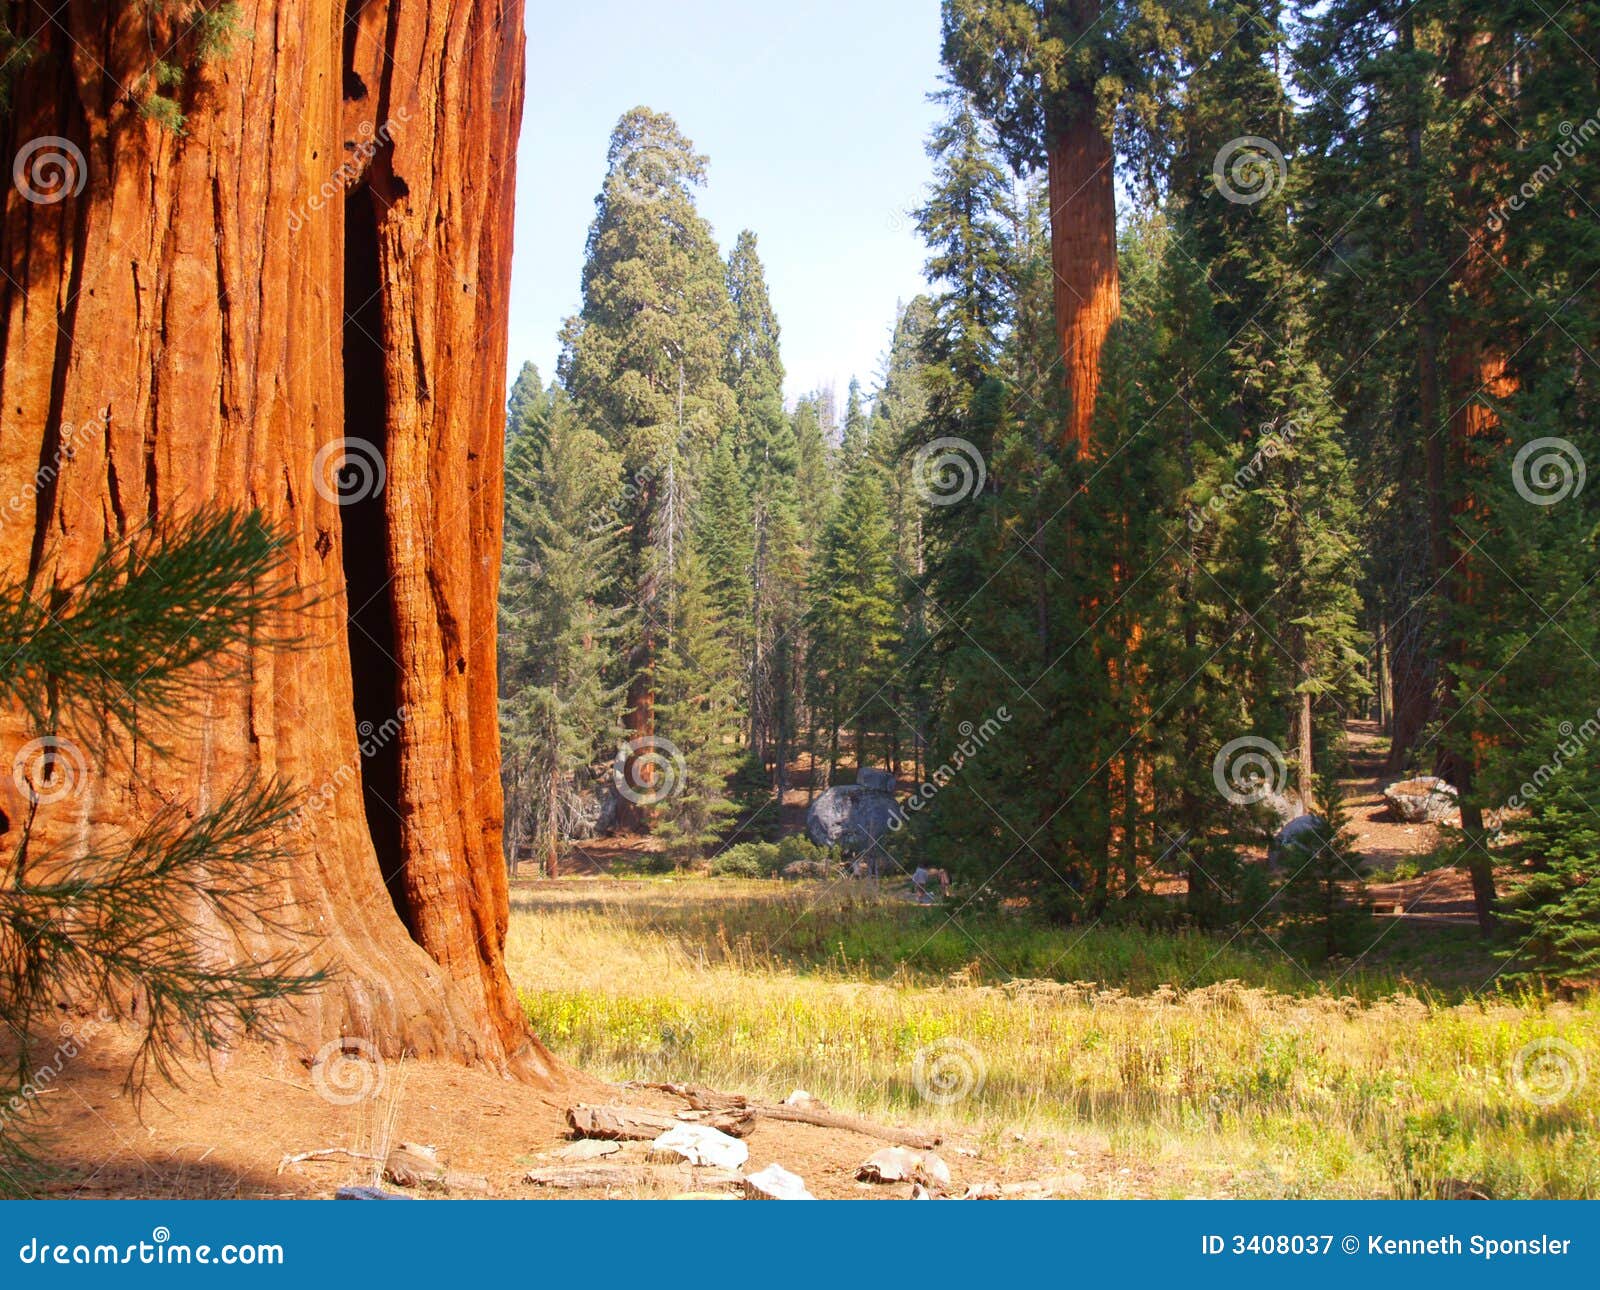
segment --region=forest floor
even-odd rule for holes
[[[346,1103],[338,1089],[331,1100],[308,1064],[256,1045],[219,1057],[214,1068],[188,1067],[177,1086],[151,1086],[137,1107],[123,1086],[136,1044],[131,1031],[103,1029],[41,1098],[46,1107],[33,1126],[47,1147],[53,1177],[31,1189],[34,1195],[70,1198],[331,1198],[339,1187],[385,1185],[381,1163],[398,1143],[420,1143],[436,1149],[450,1174],[447,1185],[415,1194],[452,1198],[547,1199],[615,1194],[664,1198],[697,1190],[692,1175],[614,1189],[548,1190],[523,1181],[529,1171],[563,1166],[559,1152],[573,1145],[565,1111],[576,1104],[623,1104],[671,1113],[684,1108],[683,1100],[652,1089],[617,1088],[579,1074],[558,1091],[536,1089],[447,1062],[413,1060],[369,1065],[370,1096]],[[853,1181],[830,1187],[821,1180],[852,1179],[857,1165],[886,1142],[851,1131],[760,1119],[745,1139],[751,1151],[747,1172],[777,1161],[812,1181],[819,1195],[857,1194]],[[618,1158],[641,1160],[647,1144],[627,1144]],[[887,1197],[905,1191],[862,1185],[858,1190]],[[958,1172],[963,1158],[951,1146],[949,1158]]]
[[[1351,776],[1340,783],[1347,820],[1346,828],[1354,850],[1362,859],[1370,876],[1365,890],[1379,916],[1469,926],[1474,919],[1470,879],[1464,870],[1437,862],[1450,858],[1449,847],[1438,826],[1429,823],[1409,824],[1392,819],[1382,790],[1396,778],[1383,770],[1389,745],[1375,722],[1354,722],[1348,729]]]
[[[1011,912],[916,906],[897,883],[768,881],[643,875],[650,844],[627,838],[587,845],[560,880],[515,880],[508,961],[535,1031],[576,1071],[568,1088],[542,1091],[442,1062],[394,1061],[353,1070],[368,1097],[350,1102],[308,1055],[246,1047],[134,1103],[121,1086],[134,1051],[131,1034],[97,1027],[39,1097],[38,1129],[60,1171],[48,1194],[71,1196],[330,1196],[338,1186],[376,1182],[387,1150],[401,1141],[433,1146],[456,1176],[446,1195],[513,1197],[676,1194],[701,1190],[692,1177],[556,1192],[523,1181],[527,1172],[560,1166],[571,1139],[565,1111],[580,1101],[679,1111],[683,1100],[640,1084],[679,1082],[777,1103],[801,1088],[838,1111],[940,1135],[953,1195],[988,1184],[1009,1194],[1081,1197],[1458,1195],[1600,1197],[1594,1126],[1600,1119],[1600,1000],[1561,1001],[1503,990],[1498,959],[1481,944],[1437,830],[1384,818],[1378,743],[1357,728],[1352,777],[1344,786],[1350,829],[1369,869],[1376,913],[1366,953],[1323,963],[1293,939],[1253,931],[1232,937],[1108,925],[1062,932]],[[904,1197],[910,1185],[858,1182],[857,1167],[886,1143],[856,1131],[758,1119],[748,1137],[751,1169],[781,1163],[820,1197]]]

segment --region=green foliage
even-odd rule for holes
[[[1545,978],[1589,985],[1600,979],[1600,885],[1595,882],[1600,852],[1600,821],[1591,805],[1600,799],[1600,776],[1590,755],[1562,767],[1513,824],[1516,854],[1532,869],[1506,900],[1505,921],[1514,941],[1506,951],[1512,978]],[[1569,722],[1566,734],[1553,730],[1555,749],[1575,738]]]
[[[997,156],[989,128],[975,110],[970,96],[952,87],[939,96],[947,103],[948,117],[933,132],[926,149],[936,168],[928,201],[917,211],[918,229],[932,252],[925,268],[928,279],[945,287],[934,303],[931,323],[924,331],[924,342],[957,385],[950,397],[968,400],[981,382],[992,373],[1014,306],[1013,228],[1017,215],[1011,204],[1010,180]]]
[[[180,100],[190,73],[209,63],[231,57],[237,40],[254,37],[239,0],[140,0],[150,20],[166,18],[170,30],[158,37],[154,34],[160,27],[152,27],[153,63],[143,79],[144,93],[138,102],[141,116],[180,136],[185,132],[185,113]]]
[[[206,688],[239,671],[249,650],[262,645],[294,646],[285,624],[308,607],[281,571],[287,538],[254,512],[203,514],[105,546],[82,577],[64,580],[41,573],[0,587],[8,657],[0,666],[0,692],[40,737],[16,756],[17,776],[27,785],[25,818],[4,822],[11,845],[0,905],[0,1014],[13,1038],[10,1076],[0,1094],[17,1114],[0,1115],[0,1190],[23,1188],[42,1171],[41,1147],[28,1127],[36,1071],[58,1073],[70,1030],[56,1031],[62,1005],[98,1007],[102,1016],[137,1022],[144,1034],[127,1081],[137,1095],[152,1072],[169,1079],[178,1053],[206,1054],[243,1033],[271,1035],[277,1004],[318,990],[325,978],[297,942],[303,930],[284,917],[281,876],[296,854],[283,842],[295,820],[297,799],[287,786],[250,777],[214,789],[207,803],[169,802],[120,839],[93,829],[68,846],[45,831],[72,796],[76,776],[88,776],[129,734],[148,750],[150,727],[177,728],[200,708]],[[242,946],[264,936],[286,947],[254,956]],[[47,1021],[59,1051],[43,1058],[40,1035]]]
[[[752,842],[735,845],[720,852],[712,859],[710,871],[713,876],[729,876],[747,878],[759,878],[771,876],[777,869],[777,845],[766,842]]]
[[[748,485],[734,455],[731,434],[720,437],[710,460],[696,510],[695,539],[706,568],[710,594],[741,669],[750,666],[755,590],[755,536]]]
[[[849,465],[840,502],[824,530],[812,574],[807,621],[810,644],[808,663],[813,706],[827,714],[825,725],[836,737],[839,730],[854,730],[857,765],[866,765],[866,731],[880,723],[886,711],[882,687],[890,668],[899,627],[899,598],[893,562],[894,545],[879,468],[865,456],[864,419],[860,455]],[[838,765],[837,746],[829,762]]]
[[[537,373],[528,368],[514,390],[508,410],[505,522],[500,605],[500,714],[506,848],[514,858],[530,847],[539,858],[554,856],[594,787],[588,768],[611,755],[620,725],[622,687],[615,675],[615,656],[623,631],[621,611],[605,603],[617,576],[620,544],[617,519],[611,510],[619,488],[619,459],[581,420],[561,390],[537,391]]]
[[[695,208],[694,192],[705,180],[706,164],[669,116],[641,107],[624,114],[613,133],[608,153],[608,170],[589,235],[582,278],[583,308],[562,330],[561,381],[584,416],[607,433],[629,471],[660,468],[673,450],[692,456],[698,448],[708,448],[735,416],[736,400],[724,379],[734,315],[728,296],[726,274],[711,229]]]
[[[267,641],[289,646],[298,638],[294,617],[306,601],[283,567],[287,538],[253,511],[202,512],[145,533],[136,541],[106,543],[80,578],[66,584],[48,579],[48,563],[0,597],[0,637],[11,643],[0,655],[0,690],[22,707],[34,728],[50,731],[62,720],[143,731],[147,739],[163,720],[178,717],[193,705],[196,670],[204,664],[211,679],[238,674],[251,649]]]
[[[737,808],[729,793],[729,779],[737,765],[741,716],[738,706],[738,661],[715,603],[703,559],[692,545],[681,551],[675,572],[674,613],[656,669],[656,729],[681,759],[680,782],[652,808],[656,832],[665,840],[667,856],[680,867],[703,856]]]
[[[1054,133],[1066,122],[1095,119],[1108,134],[1119,126],[1125,152],[1139,162],[1147,178],[1158,172],[1166,141],[1176,137],[1173,101],[1187,52],[1197,46],[1208,51],[1219,46],[1204,0],[1108,0],[1094,5],[1069,0],[943,0],[943,60],[950,77],[971,95],[979,111],[993,123],[1002,151],[1014,169],[1042,167]]]
[[[1285,874],[1278,900],[1287,921],[1308,930],[1316,953],[1325,961],[1336,956],[1357,957],[1371,948],[1378,934],[1373,928],[1371,902],[1364,897],[1358,859],[1352,852],[1336,807],[1329,807],[1330,821],[1319,820],[1317,826],[1304,832],[1284,848],[1279,860]]]

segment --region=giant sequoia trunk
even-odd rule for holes
[[[325,600],[304,622],[301,648],[256,652],[243,679],[209,691],[179,754],[152,761],[146,749],[114,744],[86,791],[51,808],[50,829],[68,839],[142,820],[168,800],[207,801],[251,766],[317,792],[328,808],[306,811],[283,908],[339,972],[334,984],[287,1024],[298,1042],[365,1036],[387,1052],[494,1062],[537,1078],[555,1068],[526,1028],[502,960],[509,901],[502,854],[495,687],[495,620],[501,505],[501,423],[514,157],[522,94],[521,0],[245,0],[232,50],[188,70],[178,105],[186,115],[181,132],[140,113],[157,54],[181,60],[194,5],[155,11],[132,0],[8,4],[10,25],[39,42],[2,126],[8,159],[31,140],[57,136],[82,153],[82,189],[41,204],[10,185],[0,239],[0,494],[34,499],[0,544],[3,574],[79,574],[103,542],[208,503],[258,508],[292,533],[292,575]],[[341,506],[328,484],[342,441],[386,477],[369,501]],[[6,755],[28,733],[6,716]]]
[[[1472,490],[1507,437],[1494,406],[1516,393],[1516,379],[1508,367],[1506,341],[1477,313],[1495,283],[1501,232],[1475,225],[1458,234],[1455,286],[1461,296],[1446,332],[1445,376],[1450,406],[1446,421],[1444,479],[1433,504],[1448,505],[1452,528],[1438,538],[1437,560],[1450,559],[1441,577],[1458,622],[1446,647],[1440,710],[1442,723],[1435,770],[1460,790],[1462,828],[1471,845],[1462,861],[1472,880],[1476,918],[1485,935],[1494,930],[1496,894],[1492,854],[1488,848],[1477,775],[1482,756],[1479,735],[1451,727],[1466,701],[1458,675],[1479,661],[1470,656],[1460,621],[1491,615],[1493,606],[1485,603],[1482,561],[1475,551],[1464,549],[1451,556],[1452,538],[1462,515],[1486,525],[1491,517],[1483,499]],[[1509,64],[1492,48],[1489,34],[1462,24],[1450,31],[1445,74],[1446,97],[1465,111],[1494,111],[1485,90],[1508,73]],[[1469,210],[1477,193],[1490,184],[1490,150],[1483,131],[1468,128],[1452,162],[1456,209]]]
[[[1047,153],[1056,326],[1071,409],[1063,441],[1076,445],[1081,454],[1087,449],[1100,382],[1101,351],[1121,308],[1117,258],[1113,152],[1110,142],[1095,116],[1091,95],[1084,93],[1074,109],[1052,125]]]

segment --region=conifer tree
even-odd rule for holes
[[[559,387],[553,385],[547,388],[543,383],[537,367],[532,362],[525,362],[519,372],[508,397],[506,427],[507,452],[519,439],[530,434],[537,436],[541,433],[545,418],[549,415]]]
[[[588,241],[582,279],[583,309],[564,327],[560,377],[582,415],[606,435],[630,482],[624,528],[629,542],[621,586],[635,623],[627,663],[630,685],[625,721],[630,744],[644,748],[653,732],[655,646],[670,612],[674,554],[681,546],[693,496],[693,469],[737,415],[736,398],[725,382],[733,320],[725,268],[709,226],[696,209],[694,192],[705,180],[707,164],[669,116],[641,107],[624,114],[610,140],[607,174]],[[640,762],[639,772],[646,780],[654,773],[649,762]],[[624,817],[641,823],[631,803]]]
[[[845,415],[839,448],[839,458],[843,472],[851,471],[856,463],[867,459],[871,448],[867,416],[865,411],[862,388],[858,378],[852,377],[848,387]]]
[[[1196,255],[1207,268],[1216,323],[1226,338],[1227,401],[1208,410],[1210,428],[1233,445],[1233,475],[1252,496],[1264,546],[1236,552],[1233,566],[1242,573],[1258,558],[1271,583],[1266,595],[1242,598],[1254,628],[1270,640],[1269,666],[1283,675],[1257,677],[1262,690],[1292,696],[1287,719],[1300,798],[1311,809],[1320,753],[1337,736],[1348,702],[1363,691],[1356,501],[1339,422],[1320,369],[1310,352],[1303,253],[1289,219],[1289,204],[1301,181],[1291,162],[1294,141],[1287,93],[1278,71],[1284,39],[1278,0],[1221,0],[1217,9],[1236,34],[1210,63],[1190,79],[1187,92],[1187,152],[1181,167]]]
[[[891,533],[879,469],[863,456],[847,472],[839,505],[824,530],[812,573],[807,620],[810,649],[808,664],[830,742],[830,769],[838,769],[841,734],[853,732],[856,767],[868,765],[867,731],[887,714],[882,692],[893,664],[899,618]]]
[[[728,262],[728,288],[735,315],[729,343],[727,382],[738,400],[737,453],[749,487],[751,592],[747,618],[739,626],[745,635],[749,740],[756,757],[773,768],[775,791],[782,791],[795,732],[794,641],[803,585],[798,473],[799,451],[792,423],[784,411],[780,335],[754,233],[742,231]]]
[[[658,734],[672,764],[651,794],[650,811],[669,858],[680,867],[703,857],[737,807],[728,794],[728,781],[738,765],[742,716],[738,704],[738,655],[729,639],[726,622],[721,616],[706,565],[691,538],[680,552],[674,571],[673,617],[664,634],[659,670]]]
[[[571,401],[555,389],[538,433],[522,432],[511,439],[506,472],[506,513],[501,586],[500,641],[501,738],[507,855],[516,861],[526,849],[544,865],[547,876],[557,876],[560,843],[570,832],[585,799],[596,787],[587,769],[604,759],[618,736],[623,687],[617,679],[616,655],[623,640],[622,613],[607,602],[618,572],[620,522],[614,510],[619,489],[619,458],[580,419]]]
[[[735,459],[731,434],[725,434],[718,442],[707,465],[696,509],[695,540],[704,567],[710,595],[729,636],[741,672],[740,692],[745,693],[748,683],[754,593],[753,572],[755,542],[751,511],[751,501],[745,477]]]
[[[1182,57],[1183,1],[1126,3],[1111,0],[943,0],[943,59],[954,81],[972,95],[979,111],[995,125],[1003,152],[1015,170],[1045,168],[1049,175],[1053,274],[1058,348],[1069,396],[1069,418],[1063,429],[1063,440],[1086,448],[1100,383],[1100,352],[1119,312],[1113,132],[1120,116],[1125,150],[1137,156],[1155,153],[1148,140],[1161,137],[1168,87]]]

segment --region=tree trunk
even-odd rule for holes
[[[1113,155],[1110,141],[1096,119],[1091,95],[1083,93],[1071,112],[1052,126],[1047,152],[1055,310],[1059,346],[1071,405],[1063,441],[1075,444],[1081,453],[1087,451],[1100,380],[1101,350],[1121,308],[1117,258]]]
[[[66,6],[10,5],[40,51],[15,84],[14,112],[0,123],[8,157],[42,135],[70,139],[82,189],[41,205],[10,184],[0,236],[0,491],[34,498],[31,523],[12,526],[0,548],[5,575],[79,576],[102,543],[208,504],[256,507],[291,534],[290,571],[322,603],[302,621],[299,647],[255,649],[241,675],[206,686],[194,726],[168,758],[115,740],[82,793],[53,807],[55,836],[74,840],[141,822],[167,801],[212,801],[250,767],[323,794],[289,842],[302,853],[281,882],[284,914],[337,974],[333,985],[285,1021],[285,1036],[312,1047],[337,1036],[367,1037],[387,1053],[487,1061],[536,1079],[560,1071],[527,1030],[502,957],[508,918],[496,712],[496,609],[501,515],[504,358],[515,152],[523,89],[522,0],[244,0],[232,49],[186,71],[180,132],[140,113],[154,61],[188,26],[128,0],[70,0]],[[365,473],[364,502],[333,488],[342,461]],[[0,723],[6,743],[29,736],[9,714]],[[286,948],[266,934],[252,953]]]
[[[1483,523],[1490,517],[1484,499],[1471,491],[1473,481],[1483,476],[1488,458],[1506,436],[1491,402],[1506,399],[1516,391],[1516,379],[1508,370],[1503,339],[1472,313],[1475,304],[1487,298],[1498,272],[1495,253],[1504,233],[1476,227],[1463,230],[1457,277],[1461,301],[1446,330],[1447,357],[1445,371],[1450,410],[1447,420],[1447,490],[1439,500],[1448,502],[1452,517],[1468,515]],[[1446,646],[1440,709],[1443,720],[1435,771],[1458,788],[1463,832],[1470,844],[1465,864],[1471,876],[1477,920],[1485,936],[1494,930],[1496,890],[1481,804],[1476,799],[1481,751],[1474,733],[1451,727],[1463,704],[1459,674],[1473,663],[1462,624],[1475,614],[1487,619],[1493,608],[1483,602],[1481,560],[1464,549],[1449,565],[1443,581],[1452,608],[1452,637]],[[1452,30],[1446,69],[1446,93],[1453,104],[1482,100],[1486,77],[1507,74],[1491,49],[1489,33],[1462,25]],[[1487,183],[1488,148],[1475,141],[1456,155],[1454,179],[1459,210]]]
[[[546,840],[544,863],[544,876],[550,880],[560,877],[560,856],[561,828],[551,819]],[[547,785],[548,799],[552,806],[559,801],[564,787],[559,769],[553,766]]]
[[[1393,774],[1404,770],[1435,711],[1434,666],[1437,644],[1429,624],[1429,603],[1450,561],[1444,428],[1441,420],[1440,339],[1435,293],[1437,276],[1428,263],[1429,249],[1437,239],[1424,202],[1427,182],[1423,153],[1424,121],[1420,90],[1415,89],[1407,108],[1408,219],[1411,249],[1419,270],[1412,284],[1417,319],[1417,430],[1421,443],[1424,477],[1427,564],[1410,581],[1400,584],[1401,611],[1389,641],[1389,676],[1392,683],[1387,768]],[[1402,46],[1408,55],[1416,52],[1415,21],[1409,9],[1399,24]],[[1409,477],[1416,454],[1404,451],[1400,457],[1402,471]],[[1408,477],[1402,481],[1409,493],[1416,483]]]
[[[657,781],[657,761],[651,754],[655,744],[655,673],[657,649],[656,598],[663,588],[657,570],[653,568],[649,549],[659,500],[654,478],[643,484],[630,535],[631,564],[639,573],[638,601],[642,611],[639,631],[629,650],[627,665],[629,674],[624,721],[626,744],[622,751],[622,778],[632,791],[622,796],[617,808],[618,825],[624,832],[647,833],[650,829],[649,801],[653,800]]]
[[[1314,746],[1313,697],[1308,691],[1297,696],[1295,718],[1297,773],[1297,789],[1306,813],[1316,813]]]
[[[1388,629],[1390,684],[1390,746],[1385,768],[1389,774],[1398,774],[1410,768],[1413,755],[1434,712],[1435,698],[1435,670],[1429,654],[1426,604],[1415,603],[1405,607],[1404,611]]]

